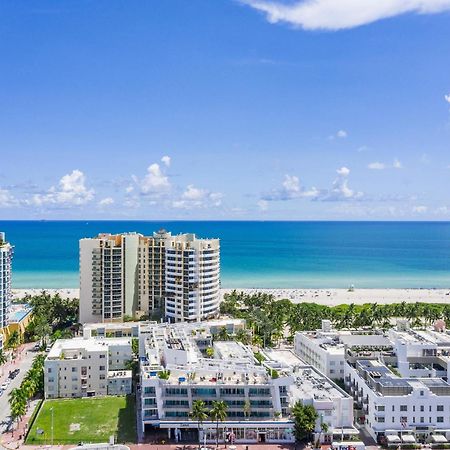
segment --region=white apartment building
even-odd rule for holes
[[[195,234],[185,234],[173,237],[166,245],[166,315],[168,319],[175,322],[194,321],[210,318],[216,315],[219,309],[220,295],[220,247],[218,239],[204,240],[196,239]]]
[[[56,341],[46,358],[44,365],[44,390],[46,398],[84,397],[89,396],[116,395],[119,390],[122,394],[131,393],[131,371],[124,370],[128,361],[133,360],[131,338],[76,338],[72,339],[61,339]]]
[[[410,378],[398,377],[393,373],[382,363],[376,360],[358,360],[354,366],[347,364],[345,381],[346,387],[350,389],[358,406],[362,407],[362,416],[360,422],[364,423],[367,430],[378,442],[396,445],[402,442],[406,443],[423,442],[446,442],[450,437],[450,385],[441,378]]]
[[[125,316],[140,317],[158,311],[164,316],[174,321],[199,320],[217,315],[219,304],[220,262],[220,248],[218,239],[197,239],[192,233],[174,236],[163,230],[146,237],[136,233],[127,233],[115,235],[101,234],[94,238],[80,239],[80,322],[121,322]]]
[[[5,233],[0,232],[0,329],[4,328],[8,325],[9,317],[9,312],[11,301],[11,266],[13,251],[13,247],[6,240]],[[0,342],[2,344],[2,338]]]
[[[390,340],[380,332],[376,332],[365,330],[336,330],[332,329],[330,320],[322,320],[322,330],[300,332],[296,333],[294,340],[294,351],[305,362],[312,365],[327,376],[333,379],[343,379],[345,372],[345,360],[350,356],[365,352],[370,351],[375,357],[378,356],[377,349],[386,351],[392,347]]]
[[[211,408],[214,400],[224,400],[228,406],[228,418],[219,424],[219,439],[229,436],[235,443],[260,442],[285,443],[294,442],[293,423],[290,415],[292,406],[298,401],[313,405],[320,413],[316,426],[318,438],[321,422],[329,423],[329,432],[321,435],[322,440],[329,442],[358,433],[353,426],[352,398],[311,366],[306,366],[290,351],[277,350],[264,353],[265,363],[259,364],[250,348],[234,341],[213,341],[208,322],[197,323],[153,324],[141,327],[140,346],[140,373],[141,385],[140,412],[142,430],[145,434],[153,429],[167,429],[168,438],[178,441],[197,439],[198,423],[189,416],[194,400],[203,400],[207,408]],[[216,438],[216,423],[207,419],[202,425],[199,436],[202,441],[214,442]],[[214,357],[207,357],[205,350],[210,347],[214,349]],[[221,324],[226,327],[226,320]],[[272,375],[275,368],[277,375]]]

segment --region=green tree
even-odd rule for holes
[[[6,363],[7,361],[6,357],[3,351],[4,350],[0,350],[0,365],[2,365]]]
[[[212,347],[208,347],[206,350],[206,354],[208,358],[213,358],[214,354],[214,349]]]
[[[21,337],[20,333],[16,330],[14,330],[9,336],[6,342],[6,347],[15,351],[20,344],[21,342]]]
[[[316,422],[318,418],[317,412],[312,405],[304,405],[299,401],[297,401],[293,408],[292,412],[294,419],[294,433],[297,441],[302,441],[309,437],[314,431],[316,426]]]
[[[213,419],[216,423],[216,448],[218,448],[219,444],[219,422],[223,422],[227,417],[227,411],[228,407],[226,403],[223,401],[213,401],[213,405],[211,411],[210,409],[210,414],[212,421]]]
[[[203,400],[196,400],[193,402],[192,409],[190,415],[193,419],[197,421],[198,429],[198,436],[199,450],[201,446],[201,438],[200,433],[203,422],[208,418],[208,411]]]
[[[13,422],[17,420],[19,422],[21,418],[25,415],[26,411],[27,398],[25,392],[19,388],[15,388],[10,392],[9,397],[9,401],[11,414],[11,418]]]

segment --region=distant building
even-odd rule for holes
[[[219,310],[220,266],[220,247],[218,239],[197,239],[194,234],[185,234],[174,236],[162,229],[151,236],[145,236],[135,233],[127,233],[115,235],[101,234],[94,238],[80,239],[80,319],[81,323],[122,321],[125,316],[139,317],[159,311],[161,315],[173,321],[185,321],[200,320],[215,316]]]
[[[114,395],[131,393],[132,373],[126,369],[127,362],[133,359],[131,338],[76,338],[72,339],[61,339],[56,341],[47,356],[44,365],[44,389],[46,398],[87,397],[91,396]]]
[[[9,319],[9,313],[11,301],[11,265],[13,253],[13,248],[11,244],[6,241],[5,233],[0,232],[0,328],[4,328],[8,325]]]

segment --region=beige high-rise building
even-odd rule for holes
[[[127,233],[115,235],[101,234],[94,238],[80,239],[80,323],[122,321],[124,316],[139,317],[156,313],[172,321],[184,321],[201,320],[217,315],[219,306],[220,268],[220,247],[218,239],[198,239],[192,234],[185,234],[174,236],[164,230],[160,230],[147,237],[137,233]]]

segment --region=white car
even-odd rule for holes
[[[5,390],[7,389],[8,385],[8,383],[4,382],[6,383],[3,383],[0,387],[0,389]]]

